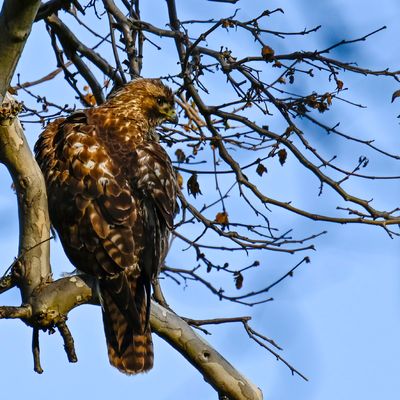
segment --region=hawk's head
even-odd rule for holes
[[[176,124],[179,120],[175,110],[175,106],[174,97],[171,89],[165,85],[158,79],[151,79],[139,78],[128,83],[111,95],[106,103],[117,103],[124,110],[130,109],[133,114],[140,112],[148,121],[150,125],[154,127],[164,122],[171,122]]]

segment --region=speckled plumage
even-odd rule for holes
[[[47,188],[51,221],[57,231],[67,256],[76,268],[98,278],[102,303],[103,319],[110,363],[124,373],[132,374],[149,370],[153,364],[153,349],[149,326],[150,288],[151,280],[157,273],[167,250],[168,238],[176,211],[176,177],[169,157],[157,140],[154,128],[166,120],[172,120],[176,117],[172,92],[158,80],[139,79],[129,83],[117,91],[101,106],[73,113],[69,117],[58,119],[51,123],[40,136],[35,148],[36,158],[44,174]]]

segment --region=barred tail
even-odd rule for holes
[[[153,347],[150,328],[148,321],[148,303],[149,299],[145,287],[139,278],[131,279],[128,280],[125,274],[121,274],[118,278],[103,280],[100,281],[100,288],[102,299],[104,329],[105,333],[108,350],[109,360],[112,365],[125,374],[136,374],[141,372],[145,372],[151,369],[153,365]]]

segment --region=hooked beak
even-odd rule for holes
[[[179,119],[177,114],[175,110],[175,109],[171,109],[166,115],[166,121],[167,121],[176,125],[177,123],[178,125]]]

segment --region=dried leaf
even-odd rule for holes
[[[238,290],[242,288],[243,284],[244,277],[243,276],[241,273],[242,272],[235,272],[234,274],[234,278],[236,289],[238,289]]]
[[[10,86],[8,89],[8,92],[12,95],[17,95],[17,93],[18,93],[16,89]]]
[[[311,96],[307,96],[306,101],[309,106],[314,108],[315,109],[319,107],[319,102],[317,101],[317,97],[314,95],[309,95]]]
[[[329,106],[332,105],[332,97],[328,92],[326,95],[326,99],[327,103]]]
[[[186,156],[184,152],[182,151],[184,150],[178,149],[175,152],[176,158],[177,156],[177,160],[179,163],[183,163],[186,160]]]
[[[279,161],[282,166],[285,164],[287,157],[287,151],[284,149],[280,149],[278,152]]]
[[[89,92],[89,86],[87,85],[86,84],[83,88],[84,91]]]
[[[336,81],[337,86],[337,90],[339,90],[339,91],[343,89],[343,85],[344,85],[343,81],[339,80]]]
[[[299,115],[304,115],[308,111],[306,107],[305,108],[304,104],[300,104],[298,105],[296,110]]]
[[[222,26],[225,28],[235,27],[235,23],[230,19],[223,19],[222,22]]]
[[[184,188],[183,187],[183,179],[182,175],[178,172],[176,172],[177,178],[177,183],[180,189]]]
[[[259,163],[257,167],[256,171],[259,176],[262,176],[264,172],[267,172],[267,168],[261,163]]]
[[[262,49],[261,54],[264,59],[268,61],[272,60],[272,57],[273,59],[275,53],[273,49],[269,46],[265,45]]]
[[[224,211],[217,213],[217,214],[215,218],[215,222],[220,224],[225,227],[229,225],[228,213]]]
[[[200,147],[200,145],[196,145],[194,146],[193,147],[192,153],[195,157],[197,155]]]
[[[396,98],[400,97],[400,90],[398,90],[393,93],[391,102],[393,103]]]
[[[320,103],[319,101],[318,110],[318,111],[322,113],[328,109],[328,105],[326,104],[322,101]]]
[[[192,174],[187,183],[187,187],[188,193],[193,195],[196,199],[197,194],[202,194],[200,188],[199,184],[197,180],[197,174]]]
[[[87,93],[84,97],[85,102],[90,105],[92,106],[96,105],[96,100],[93,94],[91,93]]]

